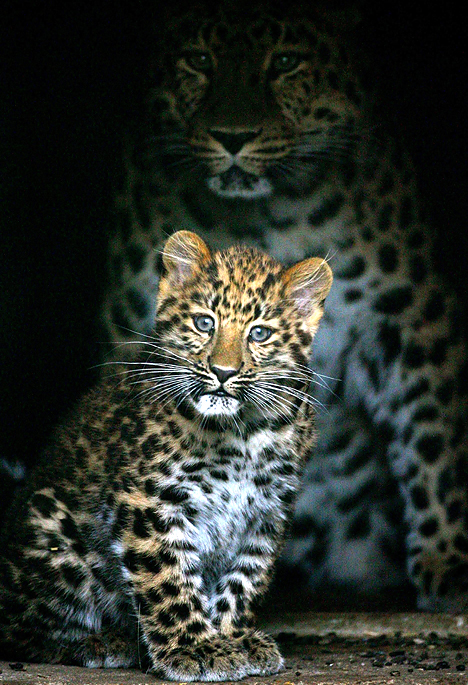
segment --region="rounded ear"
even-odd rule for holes
[[[164,246],[162,253],[162,259],[169,278],[178,282],[183,282],[192,274],[195,267],[209,260],[211,256],[210,250],[202,239],[194,233],[189,231],[178,231],[168,238]]]
[[[294,301],[298,309],[304,316],[309,325],[316,323],[320,320],[323,309],[323,303],[329,292],[332,284],[333,278],[332,272],[326,261],[320,258],[310,258],[295,265],[286,271],[283,277],[286,285],[287,296]]]

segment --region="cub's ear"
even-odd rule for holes
[[[310,258],[295,265],[287,270],[283,277],[285,282],[287,297],[295,302],[296,306],[303,316],[308,327],[314,329],[318,324],[323,313],[323,303],[329,292],[332,284],[333,278],[332,272],[326,261],[320,258]]]
[[[208,261],[211,256],[210,250],[201,238],[193,232],[185,231],[178,231],[171,236],[166,242],[163,249],[162,256],[163,263],[168,277],[172,284],[182,284],[186,279],[192,275],[195,268]]]

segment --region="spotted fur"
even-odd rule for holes
[[[56,435],[31,480],[18,495],[1,541],[0,590],[0,643],[4,657],[72,663],[93,667],[144,666],[165,678],[182,681],[237,680],[245,676],[274,674],[282,668],[283,660],[273,640],[253,627],[252,604],[267,587],[298,489],[300,473],[314,440],[312,400],[307,391],[313,377],[306,364],[331,282],[331,271],[323,259],[310,259],[286,270],[271,258],[250,248],[235,248],[212,254],[196,234],[180,231],[168,240],[163,255],[165,274],[160,283],[156,324],[140,359],[127,370],[113,364],[113,376],[87,395]]]
[[[291,542],[286,549],[283,562],[302,571],[311,589],[343,587],[345,594],[387,592],[412,580],[421,608],[457,609],[467,605],[468,557],[466,470],[466,351],[459,327],[456,301],[433,267],[433,234],[420,207],[414,172],[404,151],[383,133],[381,122],[375,120],[371,98],[362,84],[360,65],[352,44],[352,15],[322,10],[317,3],[224,1],[215,4],[200,2],[183,11],[174,2],[159,19],[147,120],[129,149],[126,184],[117,201],[119,228],[111,245],[109,289],[103,315],[110,339],[117,344],[151,328],[158,275],[155,249],[163,236],[182,227],[193,228],[212,246],[224,247],[240,240],[263,248],[286,265],[315,254],[330,258],[336,275],[315,349],[314,365],[328,387],[316,396],[326,408],[320,413],[319,447],[307,470]],[[115,355],[127,353],[127,347],[116,345]]]

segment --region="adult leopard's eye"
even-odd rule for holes
[[[273,69],[277,74],[286,73],[293,71],[298,65],[302,59],[300,55],[296,53],[290,52],[286,52],[282,53],[279,53],[274,56],[272,60],[271,65]]]
[[[249,335],[249,339],[254,342],[260,343],[264,342],[270,338],[272,334],[272,330],[264,326],[257,325],[253,327],[250,331]]]
[[[194,324],[198,331],[205,333],[209,333],[213,330],[215,326],[215,322],[212,316],[206,315],[198,315],[193,317]]]
[[[185,54],[185,59],[188,65],[197,71],[206,72],[210,70],[212,66],[212,62],[210,54],[206,52],[195,51]]]

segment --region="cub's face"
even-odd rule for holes
[[[198,10],[179,19],[167,19],[160,43],[162,51],[155,70],[163,79],[162,85],[154,90],[154,99],[163,109],[156,109],[163,127],[161,137],[166,154],[173,159],[175,169],[203,175],[209,188],[219,196],[252,198],[269,194],[279,183],[297,185],[315,176],[324,165],[345,156],[354,139],[357,121],[361,114],[361,92],[346,49],[329,31],[325,17],[306,18],[306,10],[293,14],[269,12],[268,7],[256,11],[227,9],[223,3],[218,12]]]
[[[311,344],[323,311],[323,302],[331,285],[331,270],[322,259],[309,259],[287,270],[265,255],[251,249],[236,247],[212,255],[202,240],[193,233],[182,231],[171,236],[164,249],[163,258],[166,272],[160,283],[157,320],[152,353],[142,368],[147,379],[154,380],[154,397],[158,401],[170,398],[194,416],[227,420],[256,420],[262,417],[292,417],[301,401],[310,401],[306,393],[312,377],[307,365]]]

